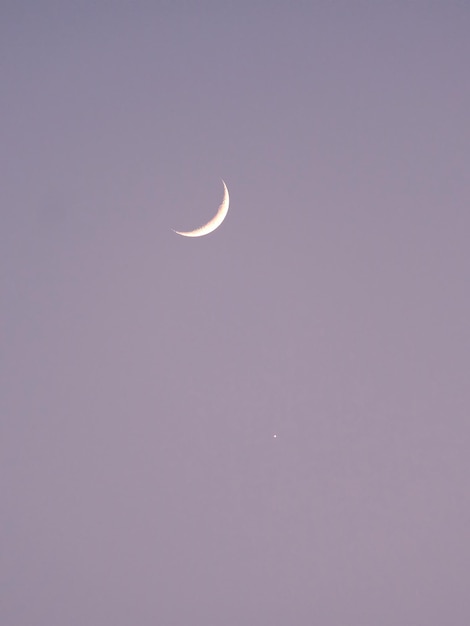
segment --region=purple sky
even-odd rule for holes
[[[470,208],[470,4],[451,0],[255,2],[17,2],[2,0],[0,11],[0,488],[0,624],[10,626],[467,626],[470,622],[470,487]],[[208,237],[186,240],[171,231],[197,228],[213,216],[222,198],[221,177],[226,181],[232,202],[226,222]]]

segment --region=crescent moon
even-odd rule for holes
[[[175,233],[186,237],[198,237],[206,235],[217,229],[223,222],[228,212],[229,206],[229,193],[225,183],[222,179],[222,183],[224,188],[224,196],[216,214],[211,220],[201,227],[191,231],[187,231],[183,232],[174,230]]]

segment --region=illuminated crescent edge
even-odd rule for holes
[[[217,229],[223,222],[228,212],[229,206],[229,193],[225,183],[222,179],[222,183],[224,187],[224,195],[222,203],[221,203],[215,216],[207,223],[199,228],[189,231],[184,231],[186,232],[172,230],[177,234],[187,237],[198,237],[206,235]]]

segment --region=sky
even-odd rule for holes
[[[469,568],[470,476],[470,245],[470,122],[470,4],[454,0],[254,1],[63,2],[3,0],[0,10],[0,111],[0,623],[4,626],[218,626],[421,626],[465,626],[470,623]],[[224,223],[209,236],[188,239],[172,232],[197,228],[213,217],[223,197],[222,178],[230,191],[230,208]]]

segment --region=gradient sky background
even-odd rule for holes
[[[470,174],[470,5],[464,1],[156,2],[4,2],[0,10],[1,139],[0,232],[0,480],[1,490],[0,623],[4,626],[287,626],[467,626],[470,622],[468,579],[470,568],[470,383]],[[227,220],[213,235],[198,239],[179,238],[171,229],[190,230],[211,218],[222,198],[221,177],[227,182],[232,201]]]

